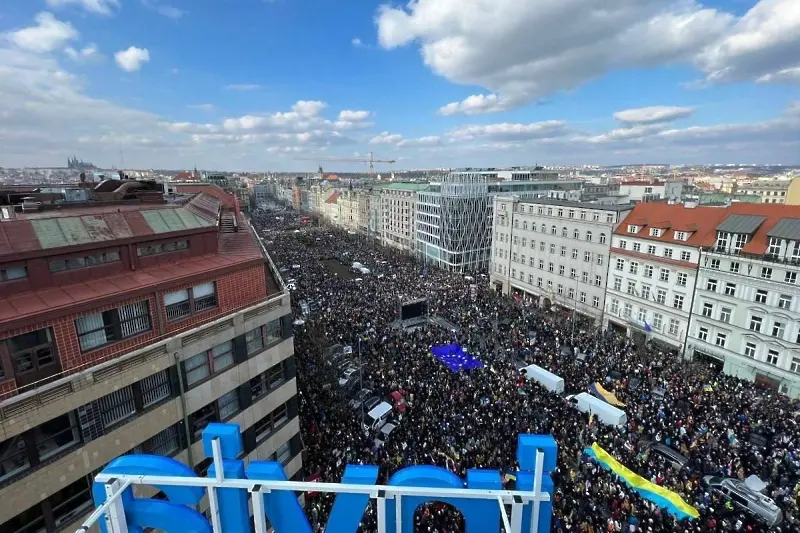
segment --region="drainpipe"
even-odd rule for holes
[[[507,290],[506,294],[509,295],[511,290],[510,280],[512,279],[511,276],[512,249],[513,245],[514,237],[519,235],[514,235],[514,211],[517,205],[517,201],[512,199],[511,206],[511,214],[509,219],[509,227],[510,231],[509,236],[511,238],[509,242],[508,253],[507,272],[506,270],[505,278],[507,281]]]
[[[699,269],[702,257],[702,247],[699,248],[699,254],[696,268],[695,273],[695,280],[693,288],[688,319],[687,324],[686,334],[686,338],[683,343],[682,354],[681,353],[682,359],[686,359],[686,351],[688,343],[689,335],[689,330],[693,313],[694,304],[694,300],[696,295],[696,291],[699,279]]]
[[[173,356],[178,372],[178,376],[180,400],[182,411],[182,415],[184,426],[184,431],[187,444],[187,457],[190,468],[194,468],[195,464],[193,459],[191,434],[190,429],[187,411],[187,404],[185,394],[186,393],[184,383],[181,375],[180,374],[180,366],[179,353],[174,351]]]

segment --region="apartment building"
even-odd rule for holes
[[[599,325],[603,316],[612,233],[631,210],[633,205],[598,204],[548,199],[521,199],[508,196],[499,196],[494,199],[494,210],[492,232],[492,258],[490,270],[490,283],[503,294],[516,294],[525,299],[534,299],[539,305],[549,309],[555,305],[570,309],[593,320]]]
[[[761,203],[770,204],[785,204],[787,199],[788,192],[792,181],[788,179],[768,178],[761,178],[759,179],[745,179],[737,180],[737,192],[743,194],[755,196],[760,198]]]
[[[382,241],[384,245],[408,251],[414,253],[416,246],[415,227],[416,193],[427,188],[427,184],[395,182],[380,189],[382,208]]]
[[[800,276],[800,206],[753,204],[734,204],[725,210],[725,215],[712,229],[704,243],[699,265],[699,274],[688,340],[688,352],[697,360],[701,360],[726,373],[754,381],[793,397],[800,397],[800,288],[797,281]]]
[[[652,341],[663,348],[683,354],[692,309],[700,250],[706,241],[708,234],[725,214],[724,208],[698,207],[692,204],[639,203],[625,218],[615,231],[612,239],[604,320],[604,326],[615,329],[632,337],[638,342]]]
[[[87,203],[50,209],[4,210],[7,215],[0,223],[0,502],[0,532],[72,532],[93,508],[90,490],[93,475],[114,458],[127,453],[151,453],[175,457],[203,476],[209,465],[199,441],[202,430],[210,421],[230,421],[242,428],[245,460],[274,458],[282,462],[290,479],[303,478],[290,301],[280,276],[245,218],[239,214],[232,196],[210,185],[203,192],[157,199]],[[155,488],[138,494],[157,495]]]

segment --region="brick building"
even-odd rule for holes
[[[114,458],[125,453],[154,453],[177,457],[203,476],[211,461],[204,458],[198,437],[210,421],[229,421],[241,425],[246,460],[275,458],[284,464],[288,478],[303,478],[289,295],[271,261],[231,195],[209,185],[205,190],[152,201],[88,203],[14,212],[0,222],[0,502],[0,532],[73,530],[92,508],[89,489],[93,474]]]

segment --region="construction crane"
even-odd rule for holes
[[[369,159],[351,158],[296,158],[293,160],[300,161],[332,162],[348,162],[369,163],[369,172],[370,176],[374,175],[374,163],[381,163],[394,164],[396,160],[375,159],[373,152],[369,151]]]

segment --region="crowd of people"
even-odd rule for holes
[[[310,303],[313,310],[295,330],[302,435],[307,452],[306,471],[323,481],[338,482],[346,464],[379,464],[381,484],[396,471],[411,464],[439,465],[463,477],[468,468],[490,468],[512,473],[516,470],[516,440],[518,433],[553,434],[560,458],[553,476],[555,488],[553,532],[614,532],[799,531],[800,411],[796,401],[646,345],[638,347],[625,338],[582,325],[572,328],[571,313],[536,308],[535,303],[504,296],[490,289],[487,277],[424,267],[417,258],[332,227],[301,227],[292,211],[257,210],[251,215],[274,261],[294,280],[293,308],[300,317],[299,301]],[[348,406],[349,394],[338,387],[336,370],[325,363],[324,350],[333,344],[352,345],[362,363],[361,383],[382,397],[401,389],[409,404],[396,429],[381,447],[361,425],[361,415]],[[538,365],[564,378],[567,393],[586,392],[592,383],[601,382],[624,403],[628,421],[624,427],[607,426],[574,409],[565,399],[520,376],[520,360]],[[699,511],[700,518],[679,520],[641,496],[615,475],[591,460],[583,451],[595,442],[637,474],[678,494]],[[702,480],[706,474],[741,479],[755,474],[768,485],[763,491],[782,509],[783,523],[770,529],[763,521],[709,489]],[[461,514],[445,504],[429,504],[415,512],[415,531],[449,533],[464,530]],[[395,327],[401,302],[427,297],[430,314],[447,320],[456,330],[428,324],[410,331]],[[486,365],[482,368],[454,373],[431,355],[430,346],[452,342],[453,338]],[[308,512],[321,532],[333,497],[317,493],[306,500]],[[667,444],[691,460],[679,470],[649,450],[653,443]],[[372,270],[357,279],[331,264],[349,265],[357,260]],[[373,505],[362,520],[361,531],[377,531]],[[650,393],[658,386],[665,391],[663,399]],[[766,438],[752,440],[754,431]]]

